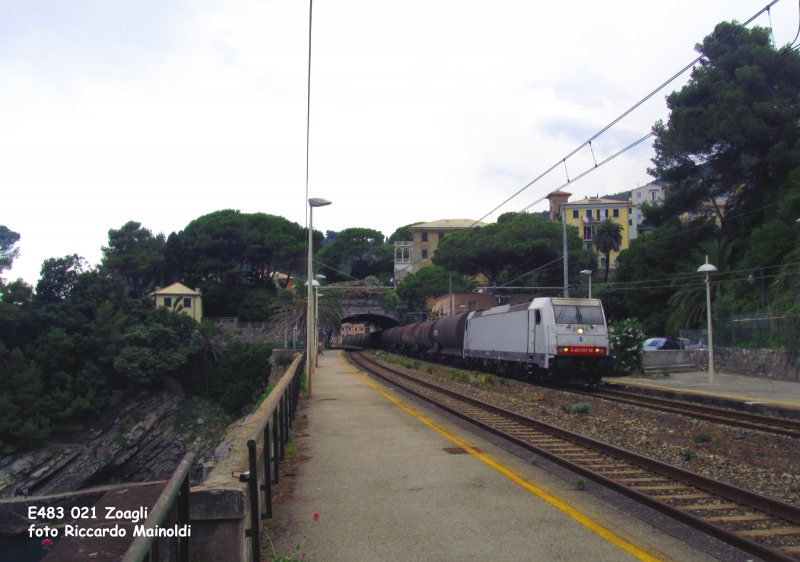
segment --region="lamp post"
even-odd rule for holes
[[[315,331],[315,360],[316,362],[315,367],[318,366],[318,356],[317,352],[322,353],[319,348],[319,342],[316,340],[319,338],[320,328],[318,309],[319,309],[319,297],[324,295],[319,293],[319,288],[317,288],[316,295],[316,305],[315,318],[316,322]],[[323,349],[324,351],[324,344]]]
[[[319,296],[325,296],[319,294],[320,283],[317,281],[321,279],[326,279],[326,276],[322,274],[314,274],[315,280],[314,287],[315,285],[316,289],[317,294],[316,299],[315,318],[316,322],[315,341],[315,355],[319,349],[319,345],[317,339],[319,335],[319,324],[320,326],[319,317]],[[318,356],[315,362],[315,367],[319,366],[318,365]]]
[[[709,353],[708,358],[709,384],[713,384],[714,380],[713,344],[712,316],[709,273],[718,271],[716,267],[708,262],[708,257],[706,254],[706,263],[696,270],[699,273],[705,273],[705,278],[707,298],[707,321],[708,333]]]
[[[584,275],[587,275],[589,279],[589,294],[588,298],[590,299],[592,298],[591,293],[592,272],[591,270],[583,270],[579,272]]]
[[[319,198],[308,198],[309,210],[308,255],[307,278],[309,284],[309,288],[307,292],[307,315],[306,322],[307,326],[306,353],[306,365],[308,388],[309,397],[312,393],[312,383],[313,363],[315,356],[311,343],[315,341],[313,332],[314,326],[313,277],[313,208],[331,205],[330,201]]]

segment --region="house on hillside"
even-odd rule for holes
[[[562,191],[556,191],[548,196],[550,203],[550,220],[556,222],[565,220],[567,225],[577,227],[588,251],[594,249],[594,234],[597,227],[606,219],[610,219],[621,226],[622,244],[610,253],[611,268],[617,267],[617,258],[620,251],[628,248],[631,237],[631,233],[635,228],[631,202],[604,198],[598,196],[569,202],[569,197],[573,194]],[[606,266],[605,256],[600,257],[600,266],[603,270]]]
[[[155,291],[148,294],[154,298],[155,307],[167,307],[188,315],[198,322],[202,321],[202,299],[201,292],[198,288],[193,290],[180,283],[176,283],[164,288],[156,287]]]
[[[408,228],[412,241],[395,241],[394,278],[395,286],[401,282],[407,274],[415,272],[422,268],[431,264],[431,259],[440,241],[453,232],[463,231],[475,226],[485,226],[486,223],[479,222],[469,219],[443,219],[436,221],[414,225]]]
[[[649,232],[652,228],[642,226],[644,219],[642,211],[642,205],[646,203],[653,206],[658,206],[664,203],[667,189],[663,182],[659,179],[635,189],[631,190],[631,204],[633,208],[634,219],[630,236],[631,241],[641,234]]]

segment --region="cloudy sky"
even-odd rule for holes
[[[94,0],[0,0],[0,223],[21,234],[21,255],[5,278],[36,282],[43,259],[77,253],[97,264],[109,230],[134,219],[155,232],[171,233],[204,213],[227,208],[275,214],[305,224],[306,108],[309,2],[272,0],[98,2]],[[529,0],[457,1],[316,0],[313,17],[309,195],[334,201],[315,215],[315,227],[324,231],[362,225],[389,234],[403,224],[447,218],[478,218],[544,171],[694,58],[693,46],[723,20],[745,20],[764,6],[764,0],[642,2],[632,0],[533,2]],[[646,169],[653,151],[649,141],[569,187],[574,196],[615,193],[650,181]],[[593,143],[598,161],[647,133],[656,119],[666,117],[664,95],[687,81],[686,74]],[[778,45],[792,41],[798,28],[798,4],[782,0],[770,12]],[[488,218],[527,206],[566,181],[561,167]],[[585,150],[566,162],[573,177],[593,163]],[[756,23],[769,26],[766,13]]]

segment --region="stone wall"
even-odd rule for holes
[[[790,361],[785,350],[751,349],[723,348],[715,347],[714,354],[715,369],[720,372],[793,381],[800,381],[800,366],[797,361]]]

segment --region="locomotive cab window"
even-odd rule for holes
[[[542,321],[541,316],[541,310],[539,309],[535,309],[535,323],[536,325],[540,325]]]
[[[563,305],[554,306],[556,324],[578,324],[576,323],[604,325],[601,306],[585,306]]]

